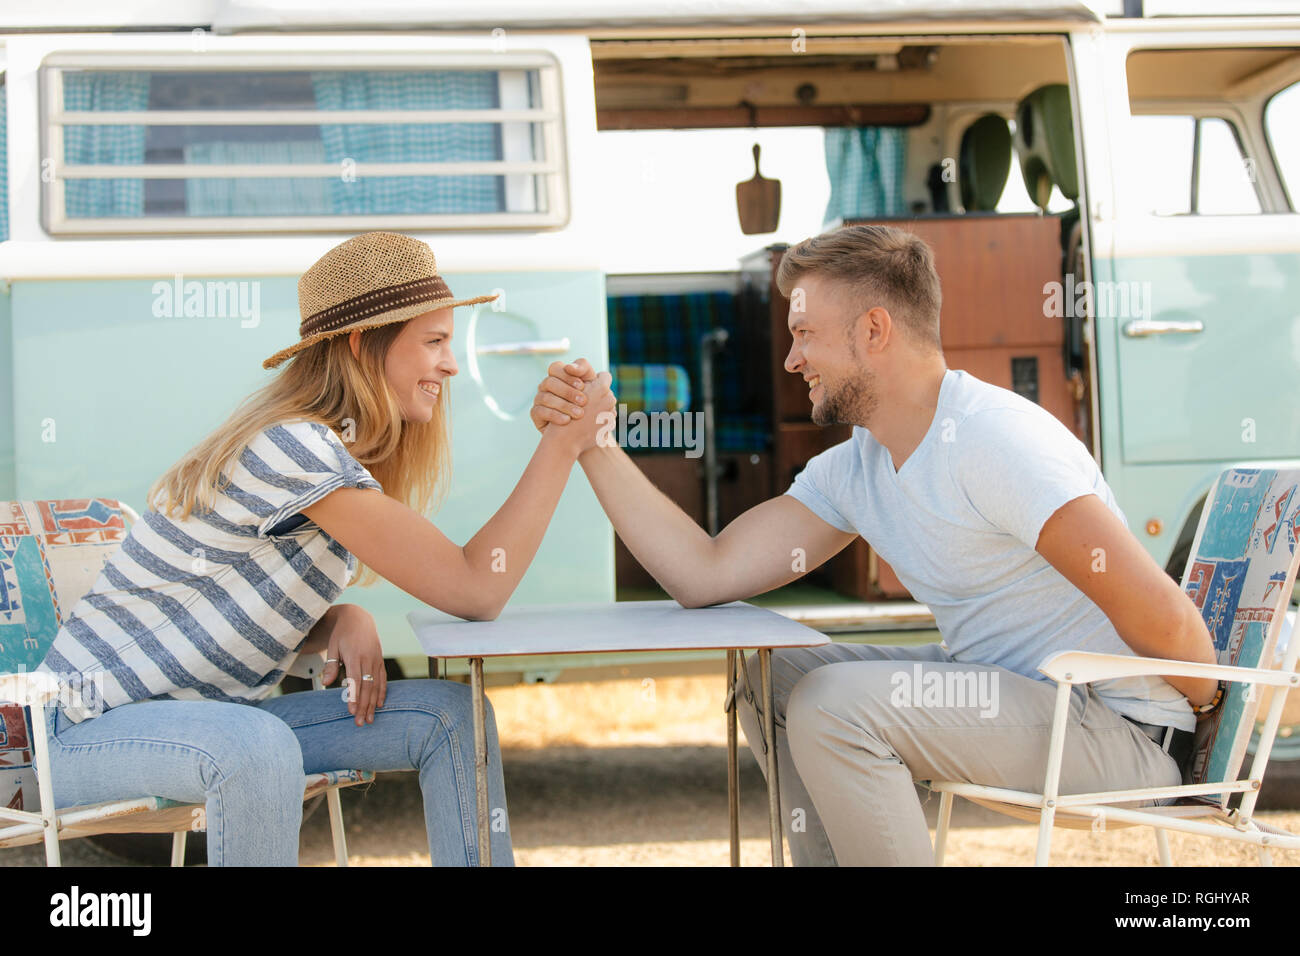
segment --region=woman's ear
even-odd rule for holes
[[[359,360],[359,353],[361,332],[359,329],[355,329],[350,332],[348,337],[351,350],[355,358]]]

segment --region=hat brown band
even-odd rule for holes
[[[434,276],[387,287],[359,295],[313,314],[300,324],[300,336],[305,337],[344,326],[356,321],[419,302],[443,300],[454,298],[449,288],[441,277]]]

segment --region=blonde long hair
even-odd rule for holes
[[[270,383],[247,397],[223,424],[174,464],[149,488],[148,509],[184,520],[197,508],[204,511],[214,509],[218,487],[229,483],[228,470],[259,431],[283,421],[304,420],[322,423],[343,437],[352,436],[348,450],[377,479],[387,495],[404,503],[426,515],[440,502],[450,472],[449,397],[445,382],[430,422],[405,422],[384,371],[388,350],[407,323],[397,322],[362,331],[358,357],[352,354],[347,334],[332,335],[297,353]],[[365,587],[379,579],[376,573],[359,563],[355,583]]]

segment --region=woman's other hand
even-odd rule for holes
[[[383,705],[386,695],[386,676],[382,648],[374,619],[363,607],[348,604],[330,608],[337,613],[328,638],[327,660],[333,662],[327,664],[322,675],[322,683],[328,687],[339,675],[339,661],[347,674],[344,685],[346,690],[349,713],[355,716],[358,727],[373,722],[375,709]],[[363,679],[370,674],[371,680]]]

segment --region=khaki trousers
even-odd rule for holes
[[[1056,682],[1035,680],[996,666],[954,662],[939,644],[904,646],[832,644],[817,648],[772,651],[775,731],[783,824],[794,865],[934,865],[933,846],[914,780],[954,780],[1040,793],[1044,783],[1056,691]],[[1072,694],[1060,781],[1061,794],[1181,784],[1178,764],[1135,725],[1112,710],[1088,688],[1076,687]],[[758,654],[753,654],[744,666],[737,700],[739,720],[760,767],[767,773]]]

